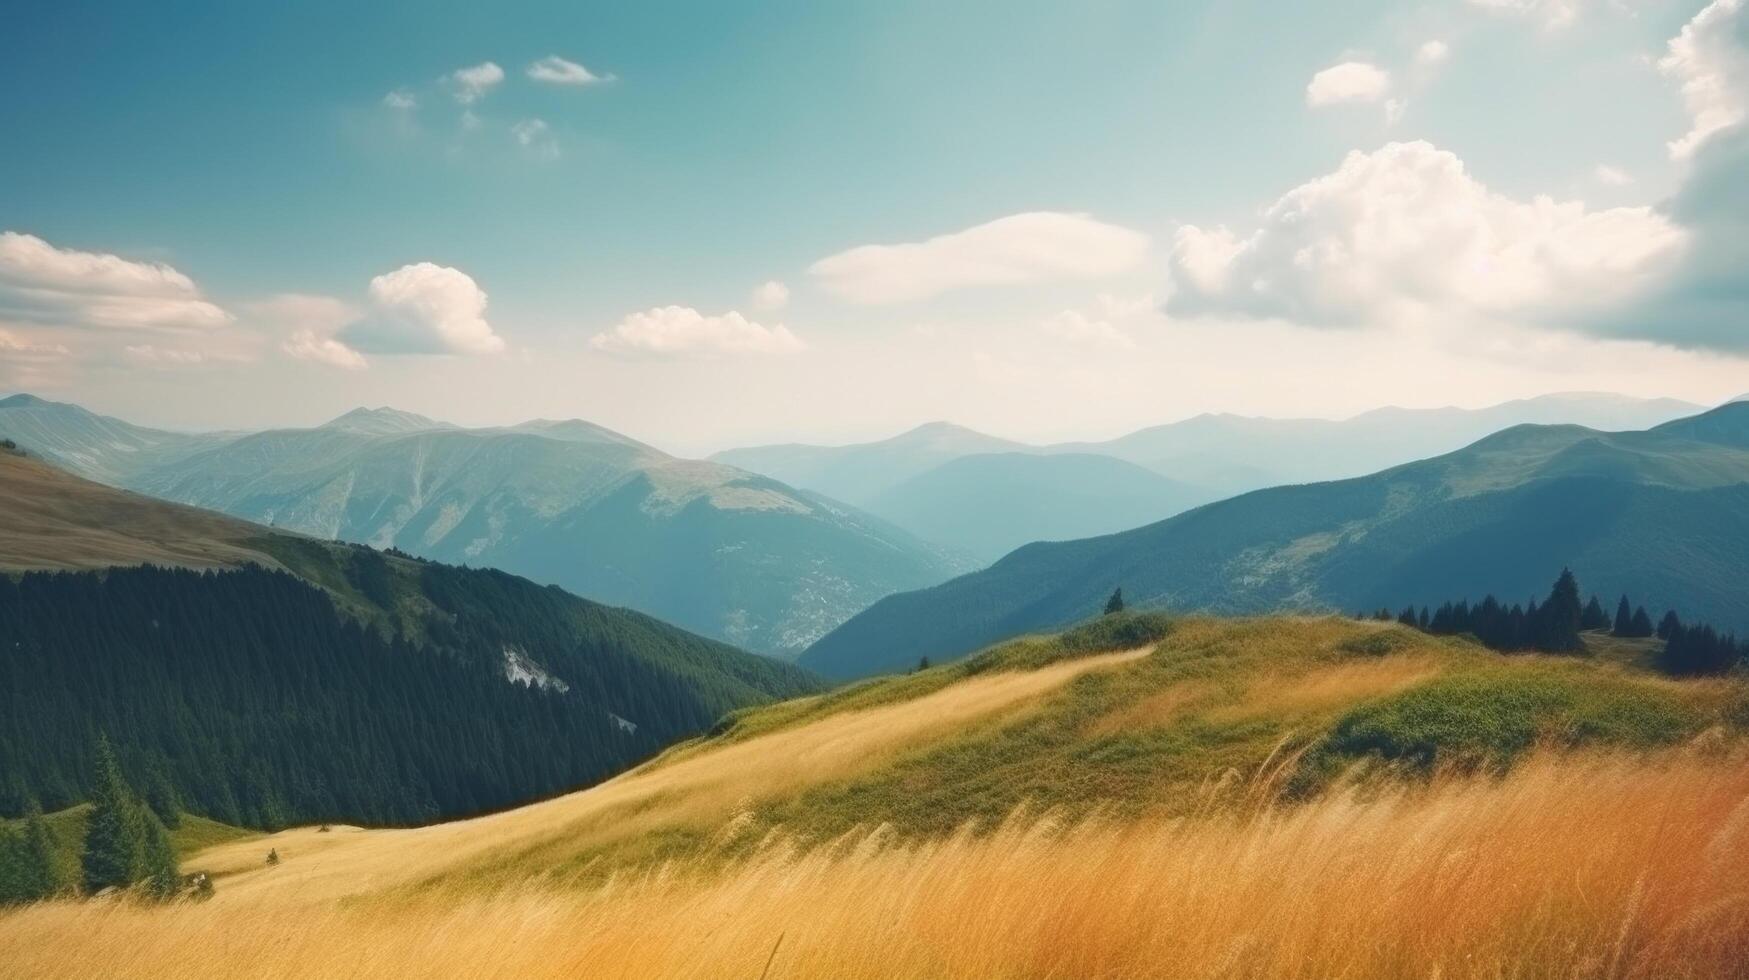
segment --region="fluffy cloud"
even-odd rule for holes
[[[592,337],[590,346],[606,352],[670,356],[726,354],[778,354],[795,352],[803,348],[802,342],[783,325],[764,326],[732,311],[719,316],[707,316],[689,307],[667,306],[631,314],[612,329]]]
[[[787,306],[790,298],[790,291],[786,285],[780,281],[772,280],[764,283],[754,289],[749,298],[756,309],[767,311],[780,310]]]
[[[552,54],[529,65],[527,69],[527,76],[533,80],[549,84],[573,86],[582,86],[613,80],[613,75],[602,76],[592,72],[584,66]]]
[[[50,324],[136,329],[210,329],[230,323],[233,317],[203,297],[190,277],[165,264],[131,261],[114,255],[58,248],[33,235],[0,231],[0,311],[20,318]]]
[[[1390,76],[1387,72],[1370,63],[1351,61],[1330,67],[1316,73],[1306,87],[1305,97],[1308,107],[1323,107],[1345,103],[1372,103],[1382,100],[1390,89]]]
[[[1693,349],[1749,353],[1749,229],[1749,122],[1744,119],[1744,85],[1749,82],[1749,7],[1741,0],[1716,0],[1693,18],[1669,44],[1669,54],[1659,65],[1680,82],[1691,116],[1691,131],[1669,145],[1672,155],[1686,162],[1683,183],[1662,211],[1691,241],[1681,263],[1638,301],[1587,319],[1584,328],[1601,335],[1650,340]]]
[[[1442,64],[1449,58],[1449,46],[1443,41],[1435,39],[1424,42],[1417,48],[1414,59],[1416,64],[1423,67],[1430,67]]]
[[[488,61],[477,65],[462,68],[453,72],[449,77],[455,99],[465,105],[470,105],[480,100],[493,88],[504,80],[505,75],[501,67],[495,63]]]
[[[1606,164],[1599,164],[1594,168],[1593,177],[1601,185],[1612,187],[1620,187],[1633,183],[1633,177],[1625,171],[1617,167]]]
[[[1659,70],[1680,83],[1682,95],[1692,121],[1690,131],[1668,145],[1672,158],[1687,159],[1713,135],[1743,122],[1749,111],[1749,31],[1745,0],[1715,0],[1691,20],[1669,44],[1667,53],[1658,63]]]
[[[842,297],[858,303],[889,303],[921,300],[956,288],[1112,277],[1138,268],[1146,258],[1150,244],[1147,234],[1096,220],[1085,214],[1035,212],[1014,215],[920,242],[857,247],[817,261],[808,270],[829,290]]]
[[[1229,313],[1282,318],[1309,325],[1357,325],[1387,322],[1419,309],[1468,310],[1489,314],[1561,319],[1608,307],[1644,290],[1679,259],[1687,236],[1665,216],[1645,207],[1588,210],[1581,202],[1557,202],[1544,196],[1523,202],[1493,192],[1469,175],[1458,157],[1424,142],[1392,143],[1373,153],[1351,152],[1335,172],[1292,189],[1265,212],[1262,225],[1247,237],[1189,226],[1179,230],[1171,256],[1175,288],[1168,311],[1186,314]]]
[[[408,111],[417,107],[417,99],[413,93],[405,89],[397,89],[388,93],[383,97],[382,102],[385,107],[399,111]]]
[[[484,317],[488,296],[470,276],[456,269],[422,261],[373,278],[369,285],[370,314],[340,332],[338,340],[357,351],[380,353],[428,353],[477,354],[502,352],[505,344]]]

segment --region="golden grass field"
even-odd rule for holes
[[[1694,706],[1697,728],[1658,748],[1553,744],[1530,752],[1504,773],[1440,771],[1417,779],[1356,772],[1297,802],[1276,795],[1301,750],[1277,728],[1258,729],[1257,711],[1300,727],[1462,670],[1498,671],[1500,658],[1414,635],[1384,656],[1339,653],[1382,628],[1339,620],[1187,623],[1154,652],[1134,650],[970,675],[933,688],[916,677],[917,696],[827,713],[780,705],[774,717],[797,719],[745,738],[693,744],[590,790],[475,820],[410,830],[299,829],[211,846],[183,863],[219,874],[217,895],[207,903],[53,902],[0,915],[0,975],[8,977],[1419,977],[1749,977],[1749,761],[1738,737],[1705,715],[1741,692],[1735,682],[1673,683],[1605,663],[1570,669],[1526,657],[1511,668],[1563,676],[1582,669],[1621,689]],[[917,759],[1041,741],[1063,717],[1075,717],[1072,759],[1118,771],[1108,752],[1148,732],[1241,732],[1249,742],[1176,759],[1242,760],[1175,791],[1172,804],[1019,806],[1000,824],[938,834],[914,832],[902,800],[873,805],[867,825],[825,839],[761,819],[772,804],[829,786],[880,786],[916,800],[937,792]],[[1045,749],[1028,748],[1032,766],[1054,765]],[[953,774],[969,794],[979,777]]]

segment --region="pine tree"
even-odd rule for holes
[[[1629,635],[1638,638],[1652,637],[1655,633],[1655,628],[1648,614],[1643,606],[1636,609],[1631,621]]]
[[[1612,635],[1619,637],[1627,637],[1632,635],[1632,609],[1625,593],[1619,601],[1613,624]]]
[[[1537,649],[1550,652],[1564,652],[1582,649],[1579,632],[1583,611],[1580,604],[1579,591],[1576,580],[1570,569],[1564,568],[1553,587],[1548,598],[1542,606],[1534,609],[1529,615],[1536,622],[1532,644]]]
[[[148,894],[161,899],[173,898],[180,886],[181,877],[175,852],[165,827],[149,809],[144,814],[144,830],[142,880]]]
[[[1104,610],[1104,615],[1112,615],[1124,611],[1125,607],[1125,603],[1122,594],[1121,587],[1117,587],[1114,591],[1105,605]]]
[[[145,836],[140,807],[125,784],[107,737],[100,737],[97,746],[97,761],[91,811],[88,820],[82,861],[83,879],[86,890],[93,893],[108,887],[127,887],[142,877],[145,867]]]
[[[26,850],[27,866],[31,870],[36,898],[49,898],[72,887],[71,877],[65,866],[59,846],[39,806],[33,800],[28,805],[22,842]]]
[[[144,801],[151,811],[166,828],[175,829],[180,825],[180,815],[181,803],[172,784],[159,766],[153,765],[148,771],[145,782]]]
[[[1674,610],[1669,610],[1660,621],[1656,633],[1657,637],[1668,641],[1674,633],[1681,629],[1682,625],[1677,614]]]
[[[1595,630],[1608,628],[1611,624],[1597,596],[1593,593],[1581,616],[1581,630]]]

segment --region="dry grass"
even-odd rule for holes
[[[212,847],[184,863],[221,874],[214,900],[163,908],[108,901],[56,903],[0,914],[0,977],[758,977],[770,959],[770,977],[1749,977],[1749,750],[1723,724],[1693,738],[1745,693],[1739,681],[1674,682],[1647,678],[1615,665],[1504,657],[1388,627],[1296,620],[1186,622],[1157,647],[954,677],[910,676],[840,703],[775,706],[742,737],[703,741],[592,789],[492,817],[412,830],[304,829]],[[1303,804],[1267,804],[1303,752],[1289,736],[1323,730],[1360,710],[1403,737],[1417,736],[1430,717],[1401,707],[1434,705],[1441,737],[1459,740],[1513,721],[1525,691],[1562,694],[1556,717],[1586,721],[1587,739],[1553,739],[1502,777],[1362,766]],[[1042,817],[1025,807],[999,823],[1023,799],[1058,806]],[[1001,824],[952,831],[965,812]]]
[[[225,904],[268,892],[278,901],[321,901],[437,879],[465,878],[472,885],[519,882],[533,875],[572,877],[608,851],[623,861],[657,859],[677,836],[691,849],[699,837],[717,837],[739,812],[759,801],[875,769],[899,752],[978,722],[1011,717],[1078,676],[1134,662],[1148,651],[1138,650],[1074,659],[1033,671],[994,673],[976,677],[913,700],[832,715],[802,726],[634,771],[586,791],[492,816],[417,829],[367,831],[343,827],[325,835],[305,827],[204,852],[193,864],[221,875],[217,902]],[[261,858],[271,846],[285,859],[278,867],[265,868]]]
[[[88,569],[147,563],[198,568],[230,567],[252,562],[275,568],[279,562],[248,545],[249,539],[262,535],[262,529],[247,522],[107,487],[79,478],[36,460],[0,452],[0,569]]]
[[[0,918],[0,963],[10,977],[759,977],[769,958],[771,977],[1725,977],[1749,975],[1749,769],[1743,758],[1678,751],[1657,756],[1535,757],[1505,779],[1446,779],[1365,798],[1339,791],[1309,805],[1182,821],[1086,822],[1071,828],[1019,817],[995,834],[904,844],[875,833],[802,855],[775,844],[723,871],[678,864],[586,891],[527,888],[485,894],[456,890],[300,906],[267,887],[203,905],[159,909],[104,902],[43,905]]]

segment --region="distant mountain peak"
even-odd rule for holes
[[[386,406],[371,408],[361,406],[343,414],[318,427],[366,434],[381,435],[412,432],[453,427],[448,423],[437,421],[424,416]]]
[[[42,406],[53,404],[46,400],[29,393],[18,393],[0,400],[0,408],[18,408]]]

